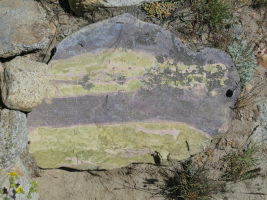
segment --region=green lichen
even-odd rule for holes
[[[30,151],[35,157],[40,167],[54,168],[64,165],[87,163],[86,166],[99,166],[103,168],[111,168],[124,166],[132,162],[153,162],[150,153],[156,150],[161,153],[165,158],[170,152],[174,159],[183,159],[189,156],[185,141],[189,141],[191,153],[195,153],[201,150],[210,139],[207,135],[196,129],[184,124],[169,122],[137,122],[135,123],[116,124],[104,125],[88,125],[65,128],[51,128],[47,127],[37,129],[30,134],[31,145],[30,146]]]
[[[156,65],[148,69],[147,70],[142,81],[143,85],[143,89],[148,90],[152,90],[158,88],[165,88],[169,87],[182,89],[185,88],[190,88],[194,87],[199,84],[204,85],[209,88],[214,85],[214,82],[219,81],[221,85],[224,85],[226,80],[229,79],[225,77],[225,73],[226,67],[220,64],[206,65],[202,67],[198,66],[199,67],[195,66],[173,65],[168,64],[163,67],[160,65]],[[207,78],[207,73],[211,74],[211,75],[215,73],[219,73],[219,77]],[[192,73],[192,71],[193,70],[196,72]]]
[[[130,92],[134,90],[136,91],[140,88],[141,82],[137,79],[145,73],[145,69],[157,62],[155,57],[149,53],[141,52],[137,52],[129,50],[115,49],[117,50],[112,49],[96,54],[89,54],[76,56],[65,60],[57,60],[52,62],[51,76],[54,81],[49,93],[49,97],[61,97],[81,95],[88,94],[88,93],[93,94],[121,91],[125,91]],[[85,87],[81,84],[85,77],[90,80],[92,87],[88,88]],[[54,82],[57,81],[65,81],[64,83],[60,82]]]
[[[234,41],[228,47],[228,52],[231,56],[240,76],[241,85],[243,86],[251,80],[255,70],[257,63],[255,55],[254,56],[253,46],[246,41],[246,40],[241,37],[240,33],[237,32]]]
[[[125,92],[135,92],[142,88],[153,88],[167,86],[183,89],[184,88],[194,87],[199,84],[212,85],[212,81],[216,79],[207,79],[206,76],[207,73],[211,74],[219,72],[221,73],[221,78],[223,79],[226,68],[224,65],[219,64],[207,65],[202,67],[194,65],[186,65],[182,63],[173,64],[172,60],[166,60],[160,64],[154,55],[140,51],[136,51],[119,49],[109,49],[103,52],[95,54],[88,53],[88,54],[76,56],[65,60],[59,60],[53,61],[52,66],[51,75],[54,81],[49,91],[48,97],[66,97],[89,94],[99,94],[122,91]],[[224,80],[218,80],[223,84]]]
[[[204,70],[213,74],[213,73],[217,73],[217,72],[226,70],[226,67],[223,65],[215,64],[211,64],[213,65],[205,65],[203,68]]]

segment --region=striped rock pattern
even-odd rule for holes
[[[226,53],[219,50],[207,48],[197,52],[192,51],[183,44],[170,32],[156,25],[143,22],[128,14],[120,16],[85,27],[62,41],[57,47],[56,53],[52,58],[50,71],[51,81],[48,97],[39,107],[29,114],[29,122],[31,145],[30,150],[35,156],[39,164],[43,167],[73,166],[84,168],[113,168],[123,166],[133,162],[153,162],[150,154],[154,151],[160,152],[164,160],[169,153],[173,159],[182,159],[203,149],[210,139],[210,135],[226,131],[231,117],[231,107],[235,103],[238,93],[239,76],[230,58]],[[186,141],[189,145],[189,153],[187,148]]]

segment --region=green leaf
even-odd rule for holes
[[[13,184],[15,184],[15,180],[13,176],[10,176],[9,179],[10,186]]]
[[[32,199],[32,195],[30,194],[28,194],[27,197],[27,199]]]

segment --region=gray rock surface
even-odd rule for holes
[[[16,161],[16,159],[25,148],[27,143],[27,138],[28,134],[27,127],[26,115],[24,113],[17,111],[5,109],[1,110],[0,111],[0,169],[9,167],[10,165]]]
[[[0,58],[3,57],[4,58],[9,57],[20,54],[22,52],[26,52],[38,49],[44,48],[49,41],[47,37],[51,34],[49,24],[46,18],[46,14],[43,8],[36,1],[32,0],[1,0],[0,3]]]
[[[15,109],[25,111],[30,111],[34,108],[38,106],[42,101],[45,96],[47,90],[48,80],[47,72],[49,67],[46,64],[32,61],[25,57],[17,57],[11,61],[3,64],[3,67],[0,73],[1,85],[1,89],[2,101],[7,107],[11,109]]]
[[[96,7],[100,6],[109,7],[120,7],[137,5],[141,4],[145,2],[149,2],[160,1],[158,0],[68,0],[71,8],[76,14],[81,14],[87,11],[89,11]]]
[[[267,144],[267,102],[265,101],[261,103],[258,103],[258,107],[260,112],[259,111],[259,116],[256,122],[255,126],[259,126],[257,128],[251,137],[251,139],[254,143],[259,144]]]

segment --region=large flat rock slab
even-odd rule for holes
[[[166,156],[170,153],[175,158],[179,159],[188,156],[186,141],[190,144],[190,151],[195,152],[200,151],[206,143],[210,135],[225,132],[231,119],[232,109],[238,94],[239,76],[230,58],[226,53],[219,50],[207,48],[199,52],[192,51],[183,44],[171,33],[156,25],[143,22],[128,14],[120,16],[85,27],[62,41],[57,47],[56,54],[52,57],[50,75],[52,80],[47,99],[36,109],[29,114],[28,122],[33,142],[31,146],[31,152],[35,155],[41,166],[52,167],[73,164],[84,164],[109,168],[122,166],[135,161],[151,161],[150,153],[156,150]],[[48,154],[56,156],[49,160]],[[73,151],[77,157],[75,161]],[[43,146],[46,140],[47,144]]]
[[[23,52],[26,52],[44,48],[47,43],[49,42],[48,37],[51,33],[50,27],[49,23],[46,18],[46,14],[44,10],[36,1],[32,0],[1,0],[0,3],[0,59],[1,57],[5,58],[17,55]]]

